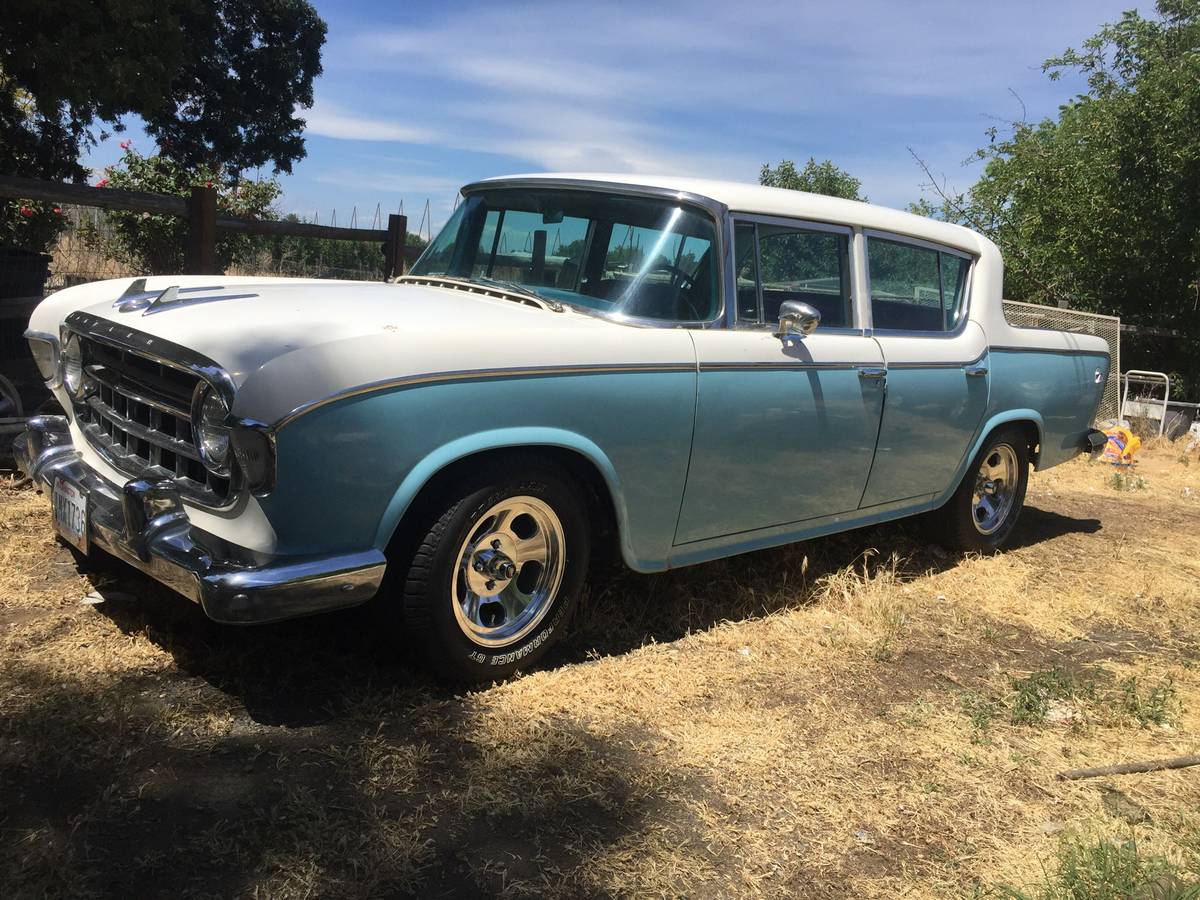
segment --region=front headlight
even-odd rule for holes
[[[66,339],[61,352],[61,363],[63,384],[71,397],[76,399],[81,395],[84,383],[83,356],[81,342],[77,335],[72,334]]]
[[[201,460],[207,469],[218,476],[228,476],[230,471],[230,432],[227,422],[230,410],[228,405],[218,392],[208,385],[203,385],[198,389],[193,401],[192,414],[194,437]]]

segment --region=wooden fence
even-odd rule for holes
[[[275,220],[241,218],[219,215],[217,209],[217,192],[215,188],[193,187],[189,197],[48,181],[0,174],[0,198],[22,199],[181,217],[188,220],[185,274],[221,274],[217,266],[216,243],[218,229],[254,235],[267,235],[369,242],[377,242],[381,247],[383,278],[388,278],[403,274],[405,264],[419,255],[419,248],[407,246],[407,217],[399,214],[389,214],[387,229],[351,228]]]

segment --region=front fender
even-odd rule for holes
[[[440,446],[420,460],[408,473],[387,505],[375,536],[375,547],[382,550],[386,548],[402,519],[416,497],[437,473],[459,460],[486,451],[538,446],[558,447],[579,453],[595,466],[602,476],[610,494],[616,514],[623,556],[632,566],[637,558],[628,541],[628,513],[620,479],[612,462],[600,447],[591,440],[576,432],[550,427],[515,427],[489,430],[467,435]]]

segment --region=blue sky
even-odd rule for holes
[[[901,207],[920,196],[924,178],[908,151],[912,148],[955,185],[969,186],[979,170],[961,166],[993,123],[1021,116],[1020,96],[1031,120],[1051,115],[1081,84],[1049,81],[1039,70],[1041,60],[1081,41],[1133,4],[1128,0],[1011,0],[992,3],[955,0],[840,0],[836,2],[591,2],[415,3],[316,0],[329,31],[314,107],[306,112],[308,155],[285,180],[281,209],[347,224],[351,207],[369,221],[377,205],[394,212],[402,200],[414,231],[428,197],[436,226],[446,218],[459,185],[478,178],[516,172],[567,170],[661,172],[754,181],[762,162],[829,158],[860,178],[871,201]],[[100,167],[118,157],[117,136],[90,153],[88,164]],[[149,140],[131,128],[138,149],[150,152]]]

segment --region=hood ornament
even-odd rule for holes
[[[204,296],[185,296],[225,290],[222,285],[214,285],[182,288],[177,285],[170,286],[163,290],[146,290],[146,277],[134,280],[113,303],[113,309],[122,313],[141,311],[143,316],[156,312],[173,305],[187,305],[221,300],[244,299],[259,296],[254,293],[235,293]]]

